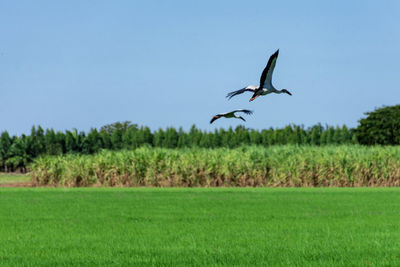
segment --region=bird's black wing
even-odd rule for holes
[[[279,52],[279,48],[273,55],[271,55],[265,68],[262,73],[261,77],[260,78],[260,87],[258,88],[262,89],[265,83],[271,83],[272,79],[272,76],[276,63]]]
[[[254,114],[253,113],[253,111],[245,109],[239,109],[232,112],[242,112],[248,115]]]
[[[253,93],[258,89],[255,87],[250,86],[228,93],[226,97],[229,99],[230,99],[234,96],[241,94],[247,91],[253,92]]]

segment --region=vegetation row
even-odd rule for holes
[[[306,144],[319,145],[356,143],[355,135],[346,126],[340,127],[324,127],[319,125],[306,129],[300,126],[291,125],[281,129],[254,130],[239,126],[234,129],[217,129],[213,132],[202,131],[194,126],[187,132],[172,127],[151,132],[148,127],[139,127],[129,122],[123,122],[104,126],[100,130],[92,129],[87,134],[83,131],[79,132],[77,130],[61,132],[56,132],[52,129],[45,130],[41,127],[32,127],[31,134],[11,137],[6,131],[0,135],[0,171],[13,171],[20,170],[25,171],[31,161],[41,155],[61,155],[70,153],[79,154],[91,154],[96,153],[102,149],[116,150],[127,149],[134,149],[144,146],[164,148],[189,148],[193,147],[208,148],[217,148],[222,147],[233,148],[245,145],[256,145],[265,146],[291,144]]]
[[[326,146],[322,147],[310,146],[284,145],[286,146],[254,147],[245,146],[233,149],[225,148],[208,149],[202,148],[171,149],[142,147],[135,150],[111,151],[104,150],[92,155],[73,155],[40,157],[33,162],[31,174],[36,185],[73,186],[145,186],[166,187],[171,186],[198,187],[221,186],[287,186],[291,187],[328,186],[400,186],[400,147],[368,147],[356,145]]]
[[[148,127],[140,127],[127,121],[122,123],[118,122],[104,126],[98,130],[94,128],[87,133],[75,130],[62,132],[56,132],[52,129],[45,130],[41,127],[32,127],[31,135],[10,136],[6,130],[0,134],[0,171],[26,171],[27,166],[37,157],[43,155],[61,155],[70,153],[81,154],[91,154],[96,153],[102,149],[118,150],[125,149],[134,149],[145,146],[164,148],[189,148],[193,147],[206,148],[234,148],[245,145],[268,146],[289,144],[323,146],[328,145],[353,144],[374,145],[400,145],[400,105],[380,108],[372,112],[366,113],[367,117],[360,120],[359,126],[354,129],[350,129],[345,126],[340,127],[324,126],[320,124],[307,128],[302,126],[292,125],[279,129],[272,128],[261,130],[248,129],[243,126],[239,126],[234,129],[217,129],[212,132],[202,131],[193,126],[188,132],[171,127],[164,130],[160,129],[152,132]]]

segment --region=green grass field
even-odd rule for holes
[[[65,265],[76,266],[144,265],[163,266],[235,265],[304,266],[400,266],[400,188],[215,188],[211,189],[199,188],[168,188],[1,188],[0,194],[0,266],[61,266]]]

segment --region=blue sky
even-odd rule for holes
[[[0,1],[0,131],[6,130],[13,134],[29,133],[32,125],[41,125],[46,128],[87,130],[117,121],[129,120],[140,125],[148,125],[152,130],[172,126],[187,129],[193,124],[205,130],[242,124],[241,120],[221,119],[210,125],[209,120],[214,114],[240,108],[252,109],[255,113],[247,118],[246,127],[259,129],[285,126],[291,123],[309,126],[319,123],[355,127],[365,112],[381,106],[399,104],[400,85],[400,1],[88,1]],[[225,94],[250,84],[258,84],[260,75],[270,55],[279,47],[280,53],[272,81],[277,88],[287,88],[293,95],[267,95],[249,103],[250,94],[237,96],[228,101]]]

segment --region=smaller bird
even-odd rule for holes
[[[254,114],[253,113],[253,111],[244,109],[237,109],[239,110],[230,111],[232,112],[221,113],[214,116],[213,117],[210,122],[211,125],[215,120],[216,120],[222,117],[229,118],[236,118],[240,119],[244,121],[247,121],[242,117],[241,116],[234,114],[237,112],[242,112],[248,115]]]
[[[243,93],[247,91],[252,92],[253,94],[252,98],[248,101],[252,101],[256,98],[262,95],[266,95],[272,93],[280,94],[285,93],[289,95],[293,95],[286,89],[278,90],[272,85],[272,77],[273,73],[279,53],[279,49],[272,55],[271,55],[265,68],[264,69],[260,78],[260,86],[250,85],[241,89],[228,93],[226,97],[230,99],[235,96]]]

